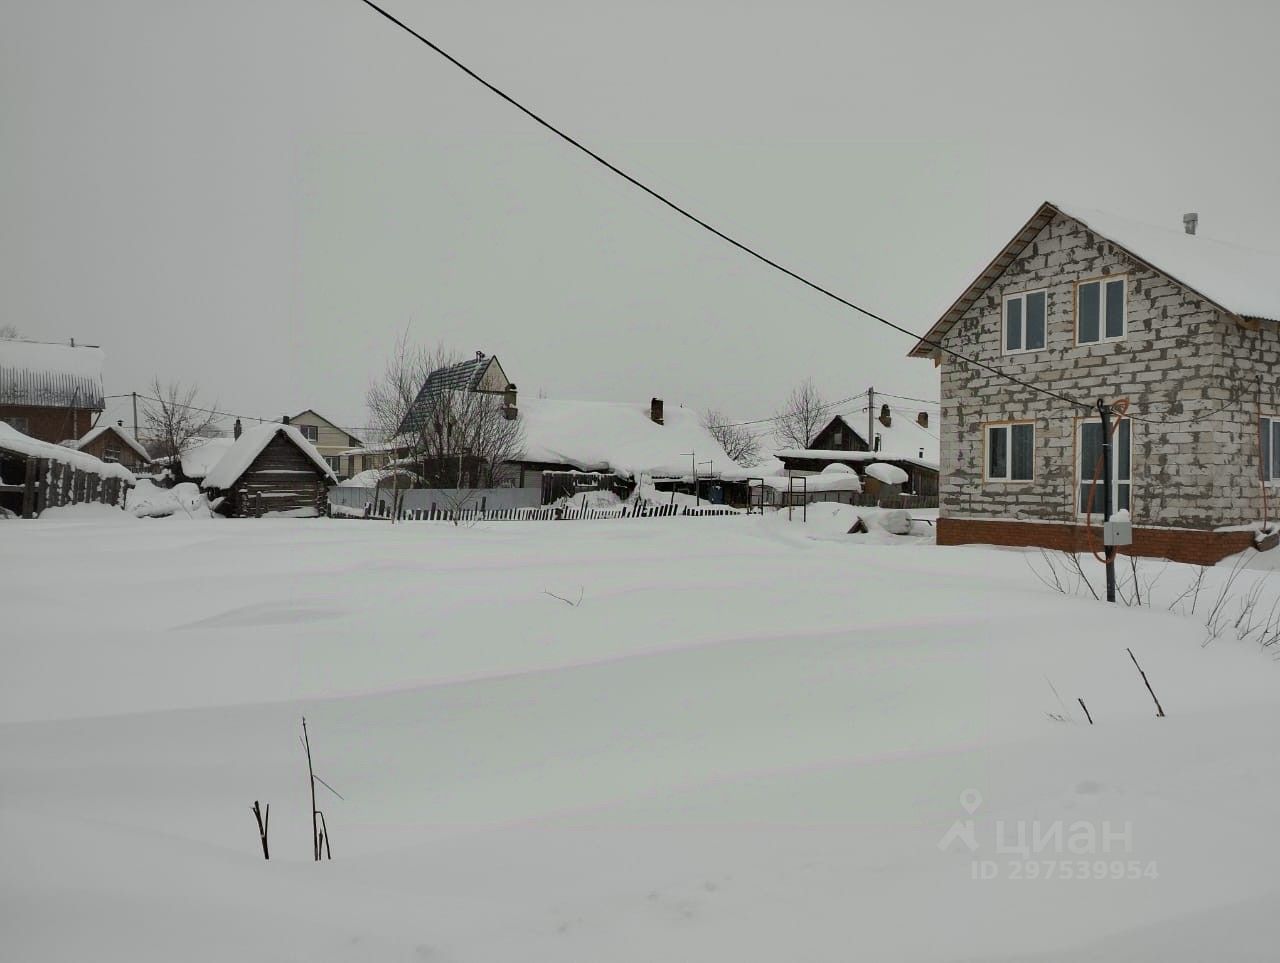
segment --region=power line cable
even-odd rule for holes
[[[780,263],[728,234],[617,166],[492,83],[422,34],[371,0],[359,1],[442,57],[478,83],[544,128],[626,181],[680,215],[741,251],[827,297],[925,345],[967,364],[972,365],[1024,388],[1080,408],[1091,410],[1092,406],[1069,396],[1016,377],[977,359],[969,357],[925,336],[921,336],[890,320],[841,296]]]

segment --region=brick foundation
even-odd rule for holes
[[[1039,547],[1071,552],[1089,551],[1084,525],[1065,523],[1036,523],[1008,520],[984,520],[943,517],[937,521],[937,544],[942,545],[985,544],[1019,547]],[[1222,532],[1134,527],[1133,544],[1120,550],[1124,554],[1162,558],[1194,564],[1211,565],[1252,545],[1254,536],[1250,531]],[[1094,526],[1094,546],[1101,547],[1101,530]]]

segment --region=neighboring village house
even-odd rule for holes
[[[333,471],[315,448],[294,426],[283,424],[265,423],[243,431],[204,477],[202,486],[213,500],[221,498],[218,512],[234,517],[253,517],[267,514],[312,517],[326,513],[328,486],[336,481]]]
[[[703,488],[747,479],[751,473],[734,463],[705,428],[697,414],[682,408],[666,408],[661,398],[639,403],[525,399],[517,406],[517,392],[496,357],[477,352],[476,358],[430,373],[401,427],[404,435],[418,430],[429,413],[434,399],[446,391],[472,391],[501,397],[504,415],[520,422],[523,446],[519,456],[505,463],[500,481],[511,487],[540,490],[544,503],[585,489],[608,488],[622,494],[630,493],[643,477],[661,484],[686,483],[692,491],[695,474],[703,479]],[[372,462],[366,460],[390,446],[371,446],[364,453],[351,452],[343,467],[351,474],[386,465],[385,456]],[[445,472],[445,484],[453,476]]]
[[[100,348],[80,346],[0,339],[0,420],[29,437],[55,444],[85,435],[104,408],[103,369],[104,354]]]
[[[894,466],[907,475],[900,486],[903,493],[928,498],[937,496],[939,488],[939,436],[926,411],[907,411],[885,403],[869,409],[866,405],[851,415],[835,415],[814,437],[806,449],[783,449],[775,453],[789,475],[804,476],[820,473],[832,465],[846,466],[856,471],[867,494],[876,495],[884,483],[865,474],[867,466],[878,463]]]
[[[301,435],[313,445],[335,473],[342,473],[345,467],[344,456],[363,447],[362,441],[317,413],[311,408],[291,417],[284,417],[282,421],[297,428]]]
[[[1128,415],[1117,428],[1111,485],[1115,507],[1131,510],[1134,527],[1133,553],[1207,564],[1248,547],[1267,514],[1273,525],[1280,492],[1280,257],[1195,235],[1197,216],[1187,214],[1184,231],[1166,230],[1102,214],[1045,203],[932,327],[925,338],[1084,404],[1128,398]],[[1088,545],[1083,523],[1102,436],[1097,415],[962,362],[921,340],[910,355],[934,360],[941,369],[942,483],[938,541],[943,544],[978,542],[1082,550]]]
[[[544,503],[586,488],[609,488],[625,496],[645,477],[658,486],[681,485],[691,490],[697,476],[700,489],[722,488],[727,483],[741,482],[745,500],[745,480],[753,473],[734,462],[706,428],[697,413],[681,407],[666,407],[661,399],[651,399],[648,404],[542,399],[526,399],[519,406],[519,419],[523,427],[524,443],[520,458],[512,462],[513,482],[520,487],[542,489]]]
[[[403,453],[404,445],[395,443],[381,443],[353,447],[339,453],[339,462],[336,471],[340,477],[349,479],[368,471],[387,467],[393,459]]]
[[[67,443],[68,446],[91,455],[107,463],[119,463],[131,472],[140,472],[145,470],[152,460],[146,449],[123,427],[123,423],[118,422],[114,424],[102,425],[92,429],[76,441]]]
[[[516,417],[516,386],[510,382],[496,356],[489,356],[478,350],[474,357],[462,362],[433,370],[427,377],[396,432],[398,439],[418,436],[428,426],[426,420],[434,409],[438,411],[438,402],[449,392],[464,392],[504,398],[503,414],[508,420]],[[480,458],[461,451],[455,463],[453,456],[440,460],[448,464],[433,464],[429,458],[420,458],[415,468],[426,479],[432,479],[444,488],[457,483],[459,477],[475,481],[489,470]],[[446,438],[449,429],[445,426]]]

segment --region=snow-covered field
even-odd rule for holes
[[[806,526],[774,516],[458,526],[339,521],[143,519],[85,510],[35,522],[0,522],[0,959],[19,961],[364,961],[1269,960],[1279,944],[1280,673],[1267,650],[1227,630],[1206,647],[1205,613],[1230,568],[1210,572],[1193,615],[1164,611],[1195,571],[1155,565],[1157,608],[1112,607],[1051,592],[1028,568],[1039,556],[981,548],[938,548],[922,537],[841,536],[843,521],[824,508]],[[321,790],[334,860],[312,864],[307,780],[298,720],[306,714],[318,773],[345,798]],[[1232,592],[1259,586],[1260,612],[1276,600],[1280,574],[1248,570]],[[270,802],[272,862],[263,862],[250,805]],[[1126,650],[1131,646],[1168,714],[1161,719]]]

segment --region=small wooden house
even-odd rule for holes
[[[286,424],[267,423],[244,431],[205,477],[202,486],[212,499],[222,499],[216,509],[222,514],[234,517],[260,517],[264,515],[286,515],[298,517],[311,517],[326,514],[328,486],[338,481],[327,462],[296,428]]]
[[[151,460],[149,453],[131,434],[118,424],[107,424],[92,429],[76,441],[67,445],[108,463],[120,464],[132,472],[145,471]]]

